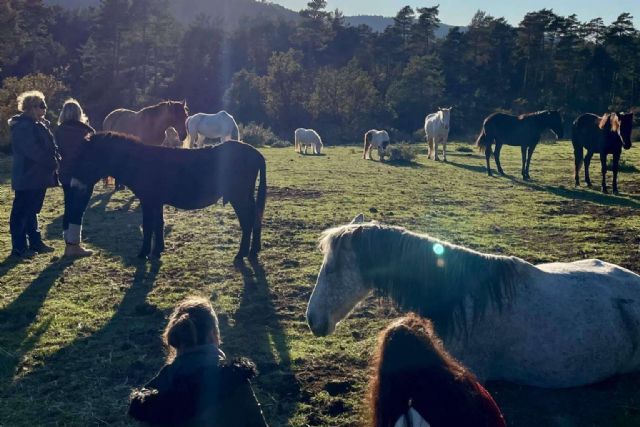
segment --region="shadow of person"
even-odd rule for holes
[[[34,348],[40,337],[48,329],[51,319],[47,320],[35,330],[30,330],[30,327],[35,320],[41,307],[44,303],[51,288],[62,275],[65,269],[72,265],[75,259],[63,258],[61,260],[50,264],[30,283],[16,299],[0,311],[0,386],[11,382],[24,355]]]
[[[224,350],[230,357],[243,355],[252,359],[258,367],[259,374],[256,380],[259,387],[257,391],[267,420],[270,425],[287,425],[289,419],[295,410],[299,399],[300,386],[291,368],[291,360],[284,329],[276,312],[269,289],[267,274],[258,260],[249,260],[250,267],[244,261],[235,263],[236,269],[242,276],[244,286],[240,305],[234,316],[234,326],[221,322],[221,332]]]
[[[0,398],[8,405],[16,405],[20,402],[31,402],[11,419],[12,414],[3,414],[6,425],[13,425],[26,419],[38,419],[39,425],[70,424],[77,425],[122,423],[127,399],[132,386],[138,386],[151,377],[163,363],[164,355],[159,333],[164,323],[165,313],[146,302],[147,295],[153,287],[161,265],[160,261],[138,263],[128,286],[112,317],[96,332],[83,337],[82,331],[78,332],[79,337],[50,356],[39,356],[40,365],[14,379],[12,383],[0,388]],[[33,292],[42,300],[43,286]],[[127,285],[123,283],[118,288],[122,289]]]

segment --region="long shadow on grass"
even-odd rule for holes
[[[64,258],[60,261],[51,263],[30,283],[16,299],[0,311],[0,385],[3,390],[12,380],[21,361],[23,356],[33,349],[40,337],[47,329],[52,320],[48,319],[37,328],[29,333],[29,329],[36,318],[47,297],[50,289],[67,268],[73,264],[74,260]]]
[[[147,295],[154,285],[161,263],[157,261],[152,263],[141,262],[136,267],[133,277],[113,315],[101,329],[84,337],[79,328],[79,338],[42,361],[42,366],[27,373],[15,383],[4,389],[9,402],[29,402],[23,413],[1,414],[15,419],[4,420],[7,425],[27,424],[27,420],[38,420],[39,425],[91,425],[121,423],[125,415],[127,397],[132,387],[141,385],[155,374],[162,363],[164,355],[159,333],[164,323],[164,313],[145,302]],[[127,285],[121,284],[120,289]]]
[[[448,160],[448,164],[459,168],[474,172],[485,173],[486,175],[486,167],[484,166],[477,166],[454,162],[450,160]]]
[[[246,355],[256,362],[260,374],[257,381],[263,393],[259,393],[267,421],[272,425],[287,425],[289,419],[296,407],[300,393],[299,384],[291,369],[291,361],[284,329],[281,324],[270,294],[266,272],[258,261],[251,261],[250,267],[243,262],[235,265],[237,269],[242,275],[244,287],[240,305],[234,316],[235,325],[231,326],[222,324],[222,336],[225,350],[234,355]]]

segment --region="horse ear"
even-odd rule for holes
[[[365,218],[363,213],[359,213],[351,222],[350,224],[360,224],[364,222],[365,220]]]

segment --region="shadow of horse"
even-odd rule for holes
[[[30,329],[46,299],[50,289],[62,275],[65,269],[73,264],[74,259],[63,258],[62,260],[49,264],[23,291],[16,299],[0,311],[0,385],[4,386],[11,382],[23,357],[33,349],[40,337],[47,329],[53,319],[49,319],[35,330]]]
[[[102,328],[88,336],[78,338],[52,355],[44,358],[41,365],[17,379],[11,384],[1,388],[0,397],[10,402],[30,402],[14,415],[3,414],[5,425],[14,425],[26,419],[37,419],[41,425],[91,425],[121,423],[126,412],[127,398],[133,386],[138,386],[150,378],[164,362],[164,353],[159,333],[164,324],[165,313],[146,303],[147,295],[154,285],[161,263],[157,261],[153,263],[139,262],[131,281],[113,315]],[[31,291],[41,305],[47,284]],[[29,337],[29,342],[37,341],[37,337]],[[32,304],[31,312],[35,310],[37,304]],[[19,351],[24,354],[24,343]],[[105,395],[118,397],[105,399]]]
[[[252,359],[258,366],[259,374],[256,381],[260,388],[257,392],[264,410],[266,418],[270,425],[286,425],[296,408],[300,393],[300,386],[292,371],[290,355],[285,334],[269,292],[269,283],[265,272],[259,261],[251,260],[249,266],[242,262],[236,262],[235,267],[242,275],[244,287],[240,305],[234,316],[235,324],[231,326],[221,321],[221,334],[224,342],[223,347],[229,355],[244,355]]]
[[[477,172],[482,173],[486,176],[486,168],[483,166],[477,166],[454,162],[450,160],[449,159],[446,163],[452,166],[463,169],[473,172]]]

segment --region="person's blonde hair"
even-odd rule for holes
[[[168,351],[168,355],[167,362],[171,362],[176,356],[176,350],[183,348],[188,348],[211,343],[211,339],[213,339],[213,344],[220,345],[220,338],[219,323],[215,312],[209,300],[203,297],[190,297],[179,304],[172,313],[163,334],[163,341]]]
[[[45,97],[43,93],[36,90],[22,92],[17,98],[17,103],[18,111],[23,112],[29,112],[40,104],[45,102]]]
[[[58,119],[58,125],[68,121],[78,121],[83,123],[88,124],[88,119],[83,110],[80,104],[77,100],[73,98],[68,98],[64,103]]]

